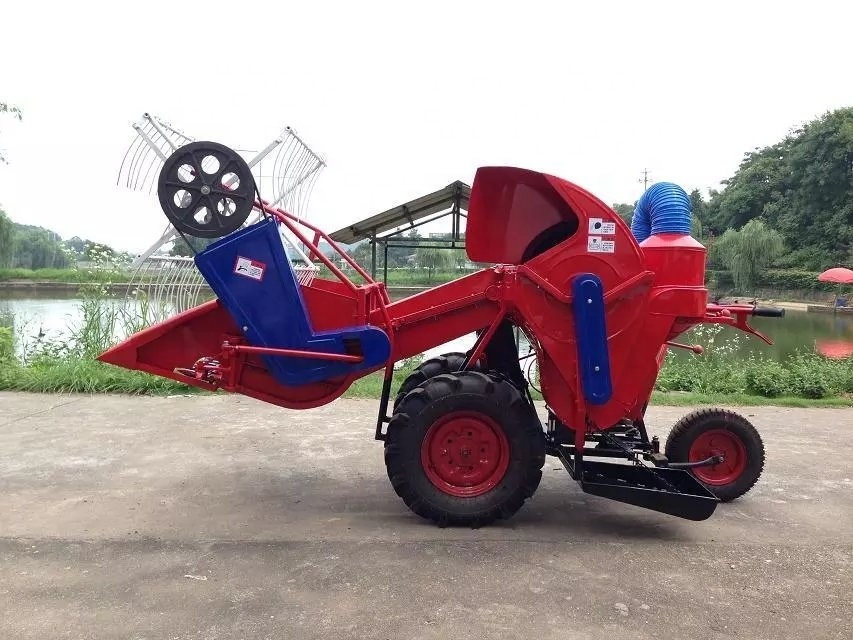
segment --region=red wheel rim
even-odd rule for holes
[[[702,483],[715,486],[725,485],[735,482],[745,470],[747,465],[747,451],[742,439],[734,433],[728,430],[720,428],[706,431],[700,434],[691,445],[688,458],[690,462],[701,461],[716,455],[724,455],[724,462],[715,465],[691,469],[693,473]]]
[[[458,497],[473,497],[481,495],[494,488],[503,478],[509,465],[509,444],[501,427],[491,418],[481,413],[461,411],[445,415],[431,426],[424,437],[421,452],[421,463],[427,477],[433,485],[446,494]]]

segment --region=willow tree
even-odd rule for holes
[[[431,281],[434,272],[450,266],[451,262],[451,256],[447,249],[436,247],[418,247],[416,250],[416,259],[420,267],[424,267],[428,269],[428,280]]]
[[[769,228],[760,220],[751,220],[739,230],[729,229],[714,243],[715,261],[728,267],[731,271],[735,286],[739,291],[746,292],[753,290],[757,284],[760,272],[768,267],[782,254],[784,247],[782,236],[776,231]]]

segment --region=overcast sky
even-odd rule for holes
[[[50,227],[64,236],[79,235],[129,250],[140,251],[158,237],[165,221],[154,198],[116,187],[116,174],[133,133],[129,125],[149,110],[196,136],[243,148],[261,148],[286,124],[291,126],[329,162],[311,198],[310,217],[330,231],[460,179],[470,183],[477,166],[503,164],[542,170],[574,181],[608,202],[633,202],[643,190],[638,181],[645,166],[655,180],[673,180],[688,189],[713,187],[733,173],[746,150],[778,141],[791,127],[831,109],[853,105],[852,4],[847,2],[604,2],[498,2],[276,2],[119,2],[5,3],[0,18],[0,100],[21,106],[24,121],[0,120],[0,143],[11,163],[0,167],[0,204],[15,221]]]

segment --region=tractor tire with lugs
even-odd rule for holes
[[[424,361],[408,376],[403,381],[394,400],[393,407],[395,411],[405,395],[428,379],[443,374],[453,373],[461,370],[466,357],[466,353],[456,352],[450,352]],[[472,366],[472,370],[478,370],[478,366]]]
[[[545,459],[545,443],[544,432],[534,409],[508,380],[474,371],[464,371],[431,377],[405,395],[390,422],[385,448],[386,469],[393,488],[413,512],[442,526],[455,525],[478,527],[498,519],[511,517],[535,491],[539,484]]]
[[[742,496],[754,486],[763,470],[765,458],[764,445],[755,427],[744,417],[731,411],[720,409],[701,409],[688,414],[676,423],[666,440],[665,453],[671,462],[701,461],[717,454],[724,454],[725,459],[721,464],[690,469],[691,473],[721,501],[727,502]]]

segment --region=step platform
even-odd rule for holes
[[[695,521],[705,520],[712,515],[719,501],[714,495],[691,474],[686,470],[601,462],[584,459],[581,463],[582,477],[576,478],[584,492],[640,507]]]

